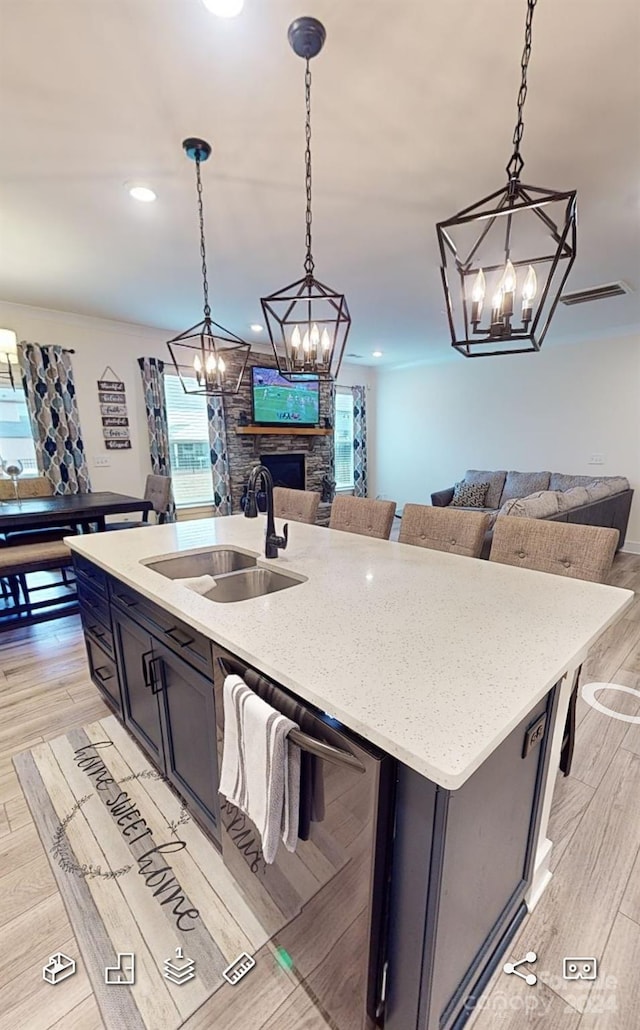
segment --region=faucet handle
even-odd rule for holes
[[[283,536],[284,542],[281,546],[281,549],[286,549],[288,542],[288,522],[283,527]]]

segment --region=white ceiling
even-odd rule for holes
[[[526,3],[522,0],[316,0],[303,8],[290,0],[247,0],[240,18],[218,20],[197,0],[0,0],[0,202],[2,206],[0,296],[6,300],[179,330],[200,318],[201,304],[193,164],[182,155],[182,138],[199,134],[214,144],[214,157],[202,168],[215,320],[250,338],[249,322],[262,321],[258,298],[300,277],[303,257],[303,65],[287,46],[286,27],[300,13],[313,13],[327,25],[326,47],[314,64],[314,249],[318,277],[347,294],[354,323],[348,349],[372,364],[371,350],[384,350],[383,365],[440,358],[448,349],[433,224],[503,185],[511,146]],[[558,312],[546,344],[640,326],[640,6],[636,0],[538,0],[523,143],[527,183],[579,191],[579,254],[567,288],[575,289],[623,278],[636,291],[625,297]],[[153,186],[159,197],[154,205],[132,201],[122,184],[134,180]]]

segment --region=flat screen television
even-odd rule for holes
[[[290,381],[281,376],[276,369],[254,366],[251,371],[252,377],[252,404],[253,420],[255,424],[267,426],[275,425],[286,426],[317,426],[319,421],[319,380],[312,375],[298,378],[294,381]]]

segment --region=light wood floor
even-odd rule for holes
[[[475,1030],[492,1030],[539,1026],[549,1030],[637,1030],[640,1018],[640,724],[620,723],[580,703],[580,722],[572,776],[558,778],[549,834],[554,841],[552,884],[514,942],[508,957],[518,961],[529,949],[537,952],[538,985],[529,987],[516,977],[497,972],[483,996],[481,1008],[468,1025]],[[46,856],[25,803],[10,758],[15,753],[109,714],[89,679],[79,619],[72,618],[0,635],[0,940],[0,1030],[99,1030],[103,1024]],[[304,991],[285,973],[264,981],[249,978],[224,1018],[224,1030],[325,1030],[327,1026]],[[612,681],[640,689],[640,596],[623,620],[603,637],[585,665],[583,681]],[[42,980],[41,969],[51,953],[61,950],[78,957],[78,973],[54,990]],[[596,985],[562,980],[562,957],[595,956],[601,965]],[[640,556],[617,556],[610,582],[640,592]],[[640,698],[625,694],[610,695],[607,702],[626,715],[640,713]],[[210,1030],[207,1004],[183,1025],[188,1030]]]

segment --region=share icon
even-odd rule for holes
[[[510,962],[505,963],[503,970],[505,974],[514,974],[524,980],[530,986],[537,984],[537,976],[533,973],[524,974],[518,971],[518,967],[526,963],[534,963],[537,959],[537,955],[534,951],[529,951],[522,960],[514,963]]]

